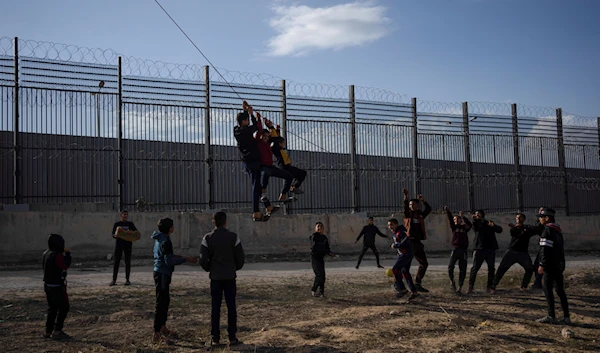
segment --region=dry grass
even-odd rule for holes
[[[238,336],[245,344],[235,350],[245,352],[389,352],[398,351],[425,352],[577,352],[600,350],[600,272],[595,268],[569,277],[567,292],[572,310],[575,338],[566,340],[561,337],[562,326],[541,325],[533,321],[545,314],[545,301],[542,292],[521,293],[517,289],[521,271],[510,271],[495,296],[488,296],[478,287],[479,293],[460,297],[448,291],[446,274],[431,272],[425,277],[431,292],[410,303],[395,298],[389,278],[366,272],[329,272],[326,287],[328,298],[311,298],[310,293],[311,273],[303,272],[292,275],[250,277],[240,276],[238,280]],[[59,342],[42,339],[46,306],[43,290],[0,291],[0,342],[3,352],[192,352],[208,350],[204,343],[210,338],[210,299],[207,279],[193,272],[186,275],[174,273],[170,312],[168,325],[182,336],[172,345],[156,347],[150,344],[153,315],[154,288],[148,283],[127,287],[108,287],[104,284],[70,288],[71,310],[64,330],[74,337],[71,341]],[[223,336],[226,337],[226,310],[223,305],[222,318]],[[485,273],[482,269],[478,284],[483,285]],[[229,352],[227,347],[215,350]]]

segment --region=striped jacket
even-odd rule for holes
[[[540,248],[539,252],[540,264],[544,269],[546,271],[564,271],[566,263],[565,260],[563,235],[560,226],[553,223],[548,223],[546,226],[540,238]]]

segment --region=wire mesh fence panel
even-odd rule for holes
[[[398,211],[401,207],[400,189],[405,187],[413,194],[420,190],[436,210],[446,205],[453,209],[482,208],[495,212],[518,209],[518,185],[523,187],[522,203],[527,210],[543,205],[565,210],[567,203],[572,213],[598,213],[600,189],[599,119],[565,112],[558,108],[487,102],[441,102],[410,99],[408,95],[372,88],[286,81],[268,74],[254,74],[194,65],[166,63],[119,55],[116,51],[2,37],[0,41],[0,131],[1,202],[52,203],[105,202],[120,206],[119,169],[122,175],[123,205],[141,210],[185,210],[213,208],[249,208],[251,204],[251,183],[240,159],[233,130],[244,99],[265,118],[280,126],[293,164],[309,172],[298,202],[288,206],[290,212]],[[278,196],[284,181],[273,179],[267,190],[272,199]],[[518,143],[519,166],[515,165],[515,138]],[[18,47],[18,61],[15,68],[15,53]]]
[[[123,108],[123,143],[125,195],[124,199],[125,205],[135,205],[142,208],[163,210],[180,209],[203,209],[207,203],[203,191],[206,186],[204,174],[205,162],[204,157],[204,109],[199,107],[134,103],[124,103]]]
[[[14,88],[0,85],[0,158],[0,177],[2,181],[0,184],[0,202],[5,203],[13,203],[14,189],[14,165],[13,140],[14,136],[13,121],[14,117],[13,108],[14,100],[13,96]]]

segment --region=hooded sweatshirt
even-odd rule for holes
[[[566,264],[564,250],[564,242],[562,232],[560,226],[554,223],[548,223],[540,237],[540,248],[539,252],[540,262],[540,266],[546,270],[557,271],[564,271]]]
[[[151,238],[155,240],[153,252],[154,252],[154,272],[165,273],[163,274],[171,275],[174,271],[175,266],[186,262],[185,258],[175,256],[173,253],[173,249],[171,240],[168,234],[157,231],[154,231]]]
[[[64,251],[64,241],[63,237],[57,234],[52,234],[49,238],[48,242],[49,248],[44,253],[42,262],[44,275],[43,280],[47,286],[53,287],[63,286],[67,274],[67,270],[71,263],[71,256],[69,251],[63,255]]]

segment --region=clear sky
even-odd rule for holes
[[[217,67],[252,73],[267,73],[294,81],[377,87],[429,100],[511,102],[563,108],[567,112],[590,116],[600,116],[600,1],[594,0],[412,0],[334,1],[238,0],[160,0],[165,7]],[[65,43],[88,47],[109,48],[125,55],[168,62],[207,64],[152,0],[111,0],[95,1],[73,0],[4,0],[0,12],[0,36]]]

